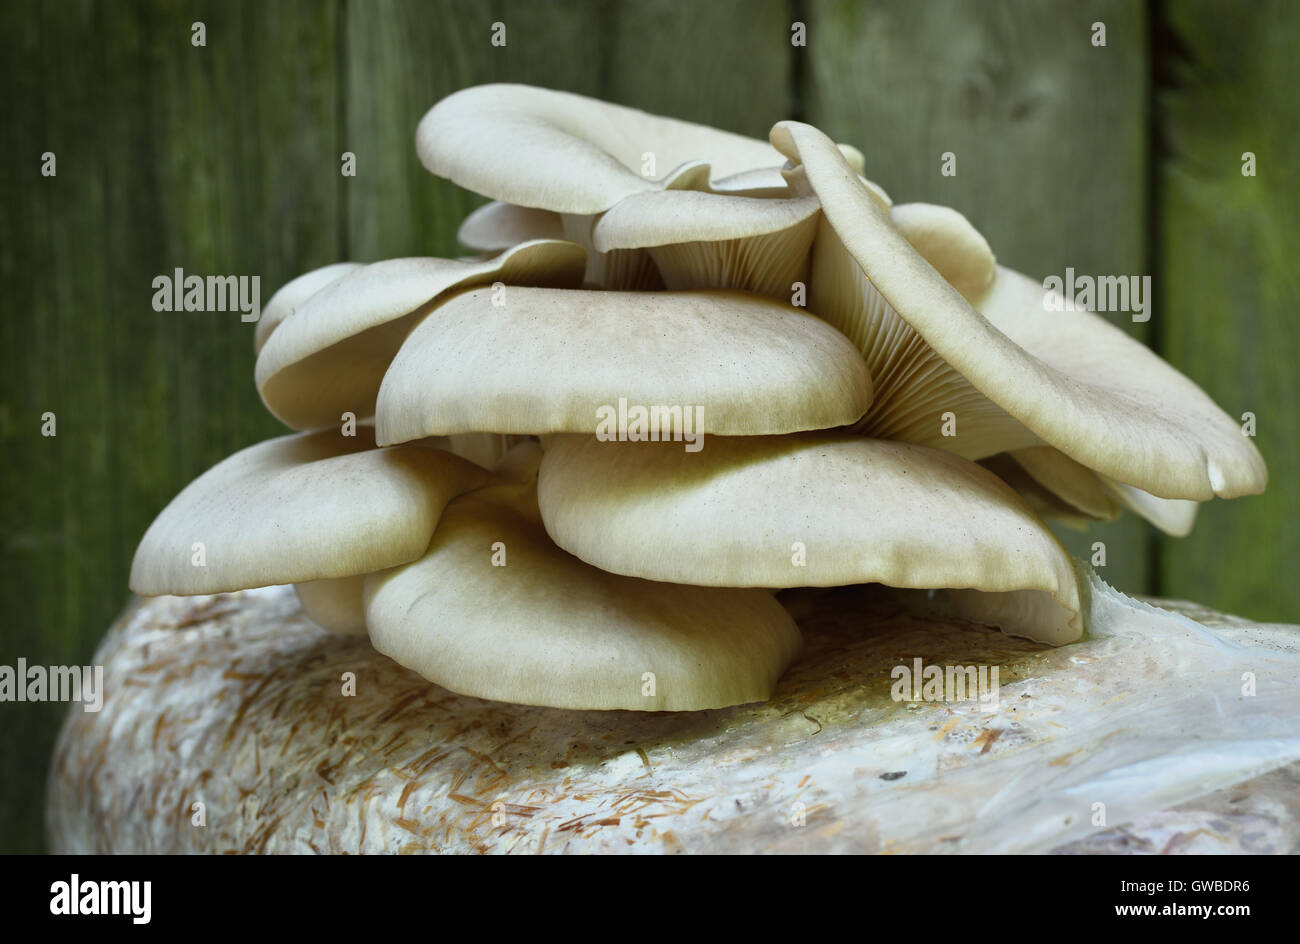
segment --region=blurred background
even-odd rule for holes
[[[1266,495],[1204,506],[1191,537],[1167,540],[1131,516],[1066,539],[1077,553],[1095,539],[1108,543],[1107,580],[1128,591],[1191,599],[1258,620],[1300,622],[1300,422],[1300,268],[1300,3],[1215,0],[525,0],[189,0],[67,0],[0,3],[0,102],[5,140],[0,178],[0,426],[3,565],[0,569],[0,663],[85,664],[129,596],[125,581],[135,544],[156,512],[195,475],[242,446],[285,432],[263,409],[253,385],[252,327],[233,314],[153,311],[151,279],[172,272],[261,275],[263,304],[287,278],[333,261],[457,253],[455,226],[480,200],[426,173],[413,147],[416,121],[439,98],[466,85],[509,80],[569,90],[761,137],[781,118],[805,119],[866,153],[867,173],[899,200],[949,204],[969,216],[1004,263],[1030,274],[1152,274],[1155,312],[1146,325],[1112,316],[1204,387],[1231,416],[1253,411],[1272,480]],[[0,704],[0,852],[41,851],[44,775],[64,704]],[[957,154],[957,176],[940,176],[940,154]],[[340,176],[342,152],[356,154],[356,177]],[[507,24],[507,46],[491,46],[492,23]],[[57,437],[40,435],[44,412],[57,414]],[[56,154],[57,177],[40,175],[43,153]],[[806,24],[806,47],[791,46],[792,23]],[[1257,177],[1241,175],[1244,151],[1256,154]],[[192,46],[192,24],[202,21],[207,46]],[[1097,23],[1105,23],[1106,46],[1092,45]]]

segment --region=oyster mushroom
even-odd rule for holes
[[[795,122],[780,122],[771,131],[774,145],[803,169],[809,189],[821,199],[824,218],[842,248],[827,242],[825,252],[839,255],[841,270],[856,265],[878,297],[857,305],[824,306],[819,314],[835,308],[875,323],[873,332],[844,323],[847,334],[900,338],[909,358],[928,359],[924,390],[914,390],[908,399],[916,402],[900,437],[955,448],[972,459],[1011,449],[1047,443],[1097,473],[1164,498],[1203,500],[1257,493],[1267,482],[1263,459],[1237,425],[1197,386],[1135,340],[1089,311],[1046,312],[1042,285],[1000,265],[987,289],[972,306],[908,241],[862,185],[833,142],[814,127]],[[944,443],[938,416],[945,409],[970,418],[964,432]],[[843,291],[845,281],[832,281],[825,292]],[[813,279],[816,302],[819,258],[815,254]],[[883,378],[876,406],[888,401]],[[908,412],[909,403],[900,401],[894,410]]]
[[[468,249],[488,253],[497,253],[524,242],[541,239],[560,240],[564,239],[563,222],[559,215],[547,210],[516,206],[493,200],[474,211],[463,220],[457,232],[457,240]]]
[[[343,276],[361,267],[360,263],[335,263],[311,271],[292,279],[275,292],[262,311],[255,328],[254,339],[254,352],[259,353],[269,337],[283,320],[314,294]]]
[[[501,306],[484,290],[470,290],[448,301],[412,329],[383,380],[376,409],[377,439],[384,446],[429,436],[476,431],[527,434],[596,431],[599,412],[625,401],[635,406],[671,405],[703,420],[696,433],[746,435],[826,428],[854,422],[870,404],[871,380],[861,357],[846,339],[820,319],[767,298],[735,292],[646,293],[513,288]]]
[[[589,437],[567,436],[548,440],[539,480],[539,504],[548,532],[562,548],[607,571],[656,580],[724,587],[833,586],[874,582],[900,588],[969,588],[996,594],[1017,594],[1055,602],[1055,607],[1001,603],[1006,614],[992,621],[1010,633],[1057,644],[1078,638],[1083,626],[1074,569],[1064,548],[1009,487],[980,466],[950,453],[911,444],[844,435],[715,437],[698,456],[667,445],[604,443]],[[1016,615],[1032,611],[1033,620],[1016,620]]]
[[[493,200],[466,219],[459,236],[470,249],[500,255],[473,261],[410,259],[320,268],[283,287],[257,330],[257,387],[269,409],[294,428],[333,427],[347,411],[376,421],[348,442],[331,429],[256,445],[204,474],[159,515],[138,550],[131,586],[142,593],[205,593],[288,581],[313,620],[337,632],[366,632],[376,647],[430,680],[468,695],[567,708],[696,709],[766,698],[798,646],[798,634],[771,588],[870,582],[944,592],[958,614],[1056,645],[1079,638],[1088,606],[1073,563],[1038,515],[1062,516],[1079,525],[1130,507],[1175,534],[1189,527],[1197,501],[1261,490],[1267,474],[1255,448],[1198,387],[1133,340],[1089,312],[1046,312],[1039,284],[998,264],[988,243],[959,212],[926,204],[896,204],[865,176],[861,153],[797,122],[776,124],[768,143],[559,92],[501,85],[464,90],[436,105],[420,123],[416,145],[425,166]],[[626,403],[668,419],[671,443],[629,429],[603,443],[601,417]],[[683,447],[687,432],[712,437],[703,450]],[[807,311],[786,293],[807,281]],[[194,542],[205,542],[205,567],[193,564]]]
[[[562,241],[534,241],[521,244],[488,261],[472,262],[431,258],[393,259],[357,268],[308,298],[275,330],[261,350],[255,366],[255,379],[264,403],[271,412],[293,429],[311,429],[336,424],[344,411],[363,419],[373,414],[375,397],[386,369],[414,322],[449,293],[469,287],[497,282],[531,285],[578,285],[586,258],[582,248]]]
[[[647,249],[669,290],[707,288],[744,290],[788,300],[794,282],[807,280],[808,258],[821,210],[816,197],[772,198],[727,195],[689,190],[638,194],[625,199],[600,217],[592,230],[593,247],[601,254],[616,250]]]
[[[415,562],[365,578],[365,614],[371,640],[378,650],[449,690],[466,695],[525,704],[577,709],[698,710],[766,700],[800,645],[799,629],[780,603],[762,590],[689,587],[619,576],[584,563],[556,547],[538,521],[535,481],[487,487],[451,502],[425,555]]]
[[[488,472],[443,450],[414,446],[381,450],[375,448],[372,427],[359,425],[354,436],[343,436],[336,430],[286,436],[253,445],[218,463],[182,490],[152,523],[138,546],[130,573],[130,589],[145,595],[199,595],[286,583],[308,585],[299,595],[326,627],[355,632],[355,620],[347,617],[345,586],[329,583],[413,560],[425,550],[444,506],[451,498],[488,482]]]

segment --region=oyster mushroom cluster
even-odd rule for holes
[[[492,200],[464,220],[458,236],[475,257],[330,265],[292,280],[271,299],[256,330],[256,385],[268,409],[296,433],[246,448],[203,474],[171,501],[141,540],[130,581],[140,594],[205,594],[292,582],[309,617],[332,632],[368,634],[376,649],[448,690],[489,699],[579,709],[700,710],[765,699],[800,646],[799,630],[773,590],[876,582],[898,588],[943,589],[957,613],[1053,645],[1079,638],[1085,611],[1074,563],[1042,518],[1105,519],[1127,508],[1174,534],[1190,528],[1197,502],[1262,491],[1267,471],[1250,438],[1195,384],[1097,314],[1046,303],[1040,282],[998,265],[986,240],[955,210],[926,204],[896,204],[864,175],[862,154],[804,123],[778,122],[768,143],[571,94],[513,84],[466,88],[435,105],[418,125],[417,150],[427,169]]]

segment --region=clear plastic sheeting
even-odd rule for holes
[[[1300,759],[1300,628],[1253,624],[1174,603],[1200,620],[1129,599],[1089,574],[1091,631],[1083,641],[1056,650],[940,614],[941,596],[871,587],[791,591],[780,596],[803,626],[806,646],[770,702],[721,710],[683,713],[565,711],[465,698],[431,685],[370,649],[364,640],[331,637],[309,624],[288,587],[201,598],[157,598],[128,609],[100,648],[107,700],[100,714],[71,710],[56,750],[49,791],[49,833],[54,851],[497,852],[1024,852],[1097,846],[1122,823],[1168,821],[1162,811]],[[930,700],[897,677],[924,666],[998,668],[997,702]],[[187,811],[202,799],[208,826],[195,829]],[[340,678],[355,672],[355,695],[341,696]]]

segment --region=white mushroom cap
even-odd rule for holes
[[[424,557],[414,563],[367,577],[365,596],[368,631],[375,648],[433,682],[460,694],[525,704],[577,709],[698,710],[765,700],[800,646],[800,634],[792,618],[770,594],[760,590],[690,588],[617,576],[587,565],[555,547],[536,520],[534,491],[527,485],[486,489],[450,503]]]
[[[563,214],[561,218],[565,238],[582,246],[587,252],[587,267],[584,277],[584,285],[614,291],[656,291],[665,288],[663,279],[648,252],[643,249],[614,249],[607,252],[598,252],[594,246],[593,227],[599,216]]]
[[[1059,644],[1081,633],[1080,601],[1073,566],[1064,548],[1011,489],[990,472],[951,453],[915,445],[840,434],[775,437],[715,437],[700,453],[689,454],[673,444],[617,444],[574,435],[548,440],[539,478],[539,506],[548,532],[561,547],[589,563],[615,573],[698,585],[749,587],[829,586],[873,582],[901,588],[967,588],[990,592],[1037,591],[1056,603],[1048,618],[1035,606],[1036,623],[1003,625],[1009,632]]]
[[[300,305],[318,291],[347,274],[361,267],[360,263],[335,263],[303,274],[286,283],[274,293],[262,310],[255,328],[254,341],[254,353],[260,352],[266,341],[282,321],[290,315]]]
[[[713,177],[725,177],[745,170],[782,164],[783,158],[766,142],[573,94],[522,85],[496,84],[467,88],[439,101],[421,120],[416,135],[417,152],[427,169],[465,188],[507,203],[573,214],[600,214],[631,194],[661,189],[684,164],[708,163]],[[653,154],[657,175],[642,176],[647,154]]]
[[[855,422],[871,401],[871,381],[862,357],[842,335],[814,316],[764,297],[733,292],[643,293],[510,288],[499,306],[485,289],[470,290],[446,302],[413,329],[384,378],[376,407],[377,440],[384,445],[430,436],[473,431],[536,434],[555,432],[597,433],[602,410],[616,410],[620,401],[643,408],[682,407],[682,419],[701,417],[705,434],[747,435],[827,428]]]
[[[636,194],[615,205],[598,220],[593,230],[593,245],[598,252],[647,248],[669,290],[734,288],[789,299],[794,281],[805,281],[810,247],[817,229],[820,206],[815,197],[768,199],[683,190]]]
[[[361,267],[311,296],[270,336],[257,359],[255,374],[258,389],[268,409],[291,428],[314,429],[338,423],[344,411],[363,418],[371,415],[382,377],[410,327],[430,306],[454,290],[499,281],[512,284],[578,286],[585,263],[585,251],[570,242],[543,240],[521,244],[490,260],[475,263],[431,258],[393,259]]]
[[[374,449],[373,430],[362,424],[351,437],[334,430],[280,437],[251,446],[218,463],[182,490],[151,524],[137,548],[130,575],[130,588],[143,595],[215,593],[276,584],[297,583],[362,574],[412,560],[423,553],[445,504],[453,497],[487,482],[487,472],[456,456],[431,448]]]
[[[1107,520],[1117,517],[1120,511],[1119,503],[1097,474],[1052,447],[1040,446],[1015,451],[1010,455],[1040,485],[1089,518]]]
[[[995,276],[996,264],[994,255],[986,240],[960,212],[947,207],[921,203],[897,204],[890,209],[890,220],[904,237],[939,273],[944,279],[968,299],[977,298],[987,290]]]
[[[783,121],[772,130],[772,142],[790,159],[801,163],[809,184],[821,199],[824,217],[885,302],[955,373],[1033,436],[1012,446],[1003,442],[983,454],[1045,443],[1105,476],[1163,497],[1202,500],[1259,492],[1268,478],[1261,456],[1239,427],[1197,386],[1134,339],[1089,311],[1047,311],[1041,284],[1002,267],[974,308],[902,237],[830,140],[811,126]]]
[[[1115,519],[1125,507],[1150,522],[1165,533],[1177,537],[1186,536],[1193,527],[1199,503],[1188,500],[1159,498],[1134,487],[1115,482],[1088,469],[1051,447],[1032,447],[1009,454],[996,456],[981,462],[1016,489],[1038,515],[1061,520],[1075,529],[1084,530],[1094,521]]]
[[[295,584],[294,589],[304,612],[320,627],[338,635],[362,635],[366,633],[363,595],[365,574],[358,574],[353,576],[318,580]]]
[[[493,201],[473,211],[461,223],[456,236],[461,245],[476,251],[492,253],[504,250],[523,242],[540,239],[565,239],[562,221],[559,215],[550,211],[524,207]]]
[[[1034,513],[1046,521],[1056,521],[1078,531],[1085,531],[1097,520],[1081,511],[1035,479],[1008,453],[1002,453],[979,460],[979,464],[995,474],[1016,491]]]
[[[1103,485],[1127,508],[1153,524],[1163,532],[1174,537],[1183,537],[1190,533],[1194,525],[1199,506],[1198,502],[1189,500],[1160,498],[1135,487],[1103,478]]]

